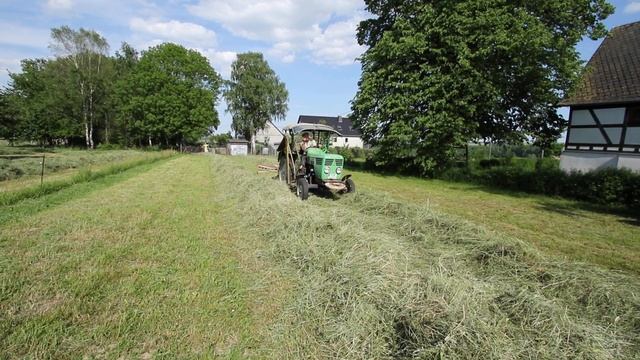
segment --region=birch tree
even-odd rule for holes
[[[73,68],[78,91],[82,100],[82,124],[84,128],[84,135],[87,148],[94,149],[95,100],[96,94],[100,85],[104,59],[108,55],[109,46],[107,40],[95,31],[82,28],[75,30],[67,26],[51,29],[52,42],[50,47],[56,56],[66,60]]]
[[[264,59],[261,53],[249,53],[239,54],[232,66],[231,80],[227,84],[224,94],[227,105],[227,111],[232,114],[232,128],[236,133],[240,133],[251,141],[251,152],[255,153],[255,136],[257,131],[264,128],[269,120],[277,120],[284,119],[288,110],[288,92],[285,86]]]

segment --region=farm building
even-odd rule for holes
[[[241,139],[231,139],[227,144],[227,154],[234,156],[241,155],[248,155],[249,143],[247,140]]]
[[[359,130],[354,128],[350,119],[341,116],[335,117],[300,115],[297,123],[323,124],[330,126],[343,135],[342,137],[333,137],[331,146],[336,147],[363,148],[364,144]]]
[[[566,171],[590,171],[608,167],[617,168],[627,168],[640,172],[640,21],[613,28],[588,63],[585,72],[574,93],[559,104],[563,106],[570,106],[569,124],[565,146],[565,150],[561,156],[560,167]]]
[[[268,145],[271,149],[277,149],[283,137],[282,134],[276,126],[269,120],[265,128],[257,131],[256,136],[256,142]]]

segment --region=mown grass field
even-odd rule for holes
[[[577,262],[570,256],[501,230],[494,219],[479,227],[477,220],[422,196],[430,187],[399,178],[387,179],[358,172],[359,193],[338,199],[314,196],[302,203],[284,186],[255,171],[255,164],[264,159],[193,155],[162,159],[0,208],[0,358],[317,358],[427,359],[432,358],[521,359],[539,358],[634,359],[640,352],[640,282],[636,272],[612,270],[593,261]],[[395,182],[400,193],[404,182],[418,194],[388,193],[388,181]],[[469,209],[483,203],[455,195]]]
[[[70,177],[85,169],[97,170],[116,163],[143,158],[149,153],[137,150],[100,150],[88,151],[64,148],[40,148],[32,146],[9,146],[5,144],[0,144],[0,155],[26,155],[45,156],[44,181],[55,181]],[[11,191],[40,183],[40,177],[42,170],[42,157],[6,158],[0,158],[0,192]]]
[[[397,200],[423,206],[455,216],[501,234],[523,240],[532,244],[547,254],[595,264],[616,270],[628,271],[640,274],[640,214],[622,213],[571,200],[507,191],[470,184],[416,178],[412,177],[384,175],[359,171],[347,171],[355,176],[358,189],[387,193]],[[275,164],[273,158],[265,157],[255,157],[240,160],[249,171],[258,163]]]

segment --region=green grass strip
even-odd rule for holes
[[[26,199],[35,199],[61,190],[72,186],[76,184],[84,183],[122,172],[142,165],[149,164],[175,156],[175,152],[162,152],[144,158],[117,163],[113,165],[97,171],[91,171],[89,168],[80,170],[79,173],[67,179],[53,181],[44,183],[43,185],[0,194],[0,206],[6,206],[13,205]]]

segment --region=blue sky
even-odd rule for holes
[[[165,41],[175,42],[200,51],[225,78],[229,76],[229,68],[237,53],[248,51],[259,51],[264,53],[271,66],[286,84],[290,94],[289,112],[284,123],[295,122],[299,114],[320,115],[344,115],[349,113],[349,102],[355,94],[361,67],[355,60],[363,50],[355,41],[355,26],[365,16],[363,0],[70,0],[0,0],[0,86],[8,82],[8,71],[19,71],[20,59],[53,56],[48,48],[50,28],[65,25],[94,29],[107,38],[114,53],[124,40],[140,50]],[[640,0],[615,0],[616,13],[606,20],[608,28],[640,20]],[[578,47],[584,60],[588,60],[601,41],[584,40]],[[218,109],[221,119],[220,131],[229,131],[230,117],[224,112],[226,105],[222,100]]]

